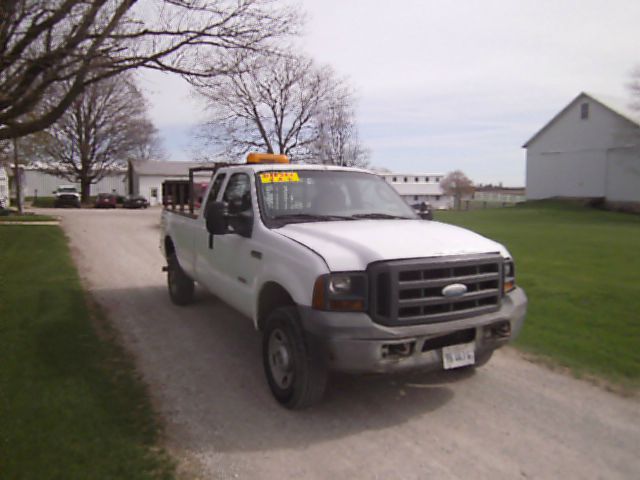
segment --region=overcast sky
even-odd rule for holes
[[[633,67],[640,64],[640,1],[540,1],[460,1],[454,2],[415,0],[308,0],[300,2],[308,17],[301,47],[320,62],[332,65],[339,74],[348,77],[357,92],[359,125],[362,142],[372,151],[371,164],[398,172],[444,173],[460,168],[476,182],[502,182],[506,185],[524,185],[525,153],[521,145],[582,90],[627,99],[626,85]],[[190,160],[192,127],[202,118],[200,103],[189,95],[189,88],[180,78],[156,73],[144,73],[141,82],[152,105],[151,113],[171,160]]]

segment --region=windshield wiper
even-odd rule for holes
[[[278,215],[272,218],[272,220],[286,220],[305,222],[323,221],[346,220],[352,220],[353,218],[349,216],[329,215],[325,215],[302,213],[298,213],[296,214],[290,214]]]
[[[413,217],[401,216],[394,215],[382,213],[365,213],[361,214],[355,214],[351,216],[351,218],[358,219],[413,219]]]

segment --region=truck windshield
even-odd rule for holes
[[[390,186],[376,175],[360,172],[321,170],[288,170],[257,173],[256,183],[260,192],[262,218],[268,226],[276,226],[288,223],[298,223],[320,221],[333,221],[367,219],[418,219],[417,215],[412,210]]]

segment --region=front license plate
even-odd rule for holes
[[[444,369],[452,369],[475,364],[475,346],[474,341],[470,343],[449,346],[442,349],[443,365]]]

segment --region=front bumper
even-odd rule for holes
[[[330,369],[350,373],[382,373],[420,368],[425,370],[442,368],[442,346],[437,346],[444,342],[463,343],[465,336],[472,336],[477,356],[494,350],[514,339],[520,332],[526,315],[527,299],[523,289],[517,288],[503,297],[500,310],[478,316],[438,323],[396,327],[389,327],[374,323],[366,313],[346,313],[321,311],[306,307],[299,307],[302,324],[310,339],[318,344]],[[404,346],[399,350],[393,346]]]

